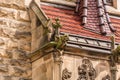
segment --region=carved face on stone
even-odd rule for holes
[[[96,73],[95,69],[94,69],[92,64],[90,60],[88,59],[83,59],[82,62],[81,66],[78,67],[78,73],[79,77],[78,80],[94,80],[96,76]]]

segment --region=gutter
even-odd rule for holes
[[[98,39],[93,38],[84,36],[77,35],[73,34],[69,34],[69,41],[67,43],[67,47],[77,48],[80,49],[88,51],[96,52],[106,54],[111,54],[111,41],[109,41]],[[115,46],[116,48],[120,43],[117,43],[116,41]],[[60,34],[63,35],[68,33],[61,32]]]

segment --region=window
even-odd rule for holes
[[[106,0],[107,4],[114,8],[115,8],[115,9],[120,11],[120,0]]]
[[[109,5],[113,5],[113,0],[106,0],[107,4]]]

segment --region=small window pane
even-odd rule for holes
[[[112,5],[113,4],[113,0],[106,0],[106,1],[108,5]]]

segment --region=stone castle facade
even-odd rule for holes
[[[26,12],[25,0],[0,0],[0,80],[31,80],[31,67],[30,58],[29,60],[27,56],[29,52],[30,54],[31,48],[31,28],[29,16],[27,10]]]
[[[38,49],[50,40],[51,34],[45,35],[44,37],[44,33],[46,28],[44,26],[48,25],[47,26],[47,27],[51,26],[51,22],[49,21],[48,16],[52,18],[53,17],[55,16],[55,13],[50,14],[50,9],[57,10],[54,12],[58,12],[62,11],[61,8],[64,8],[70,12],[72,7],[76,6],[72,3],[76,0],[62,0],[58,2],[57,0],[41,0],[44,2],[40,2],[40,0],[0,0],[0,80],[115,80],[111,78],[112,73],[111,75],[110,57],[109,59],[110,53],[109,49],[111,43],[106,41],[87,37],[82,37],[84,36],[70,34],[68,43],[65,48],[65,49],[60,51],[55,49],[52,47],[46,49],[42,51]],[[119,80],[120,80],[120,63],[119,61],[116,65],[117,70],[116,75],[116,80]],[[100,46],[102,45],[105,47],[88,46],[86,47],[84,42],[90,43],[90,45],[96,44]],[[112,14],[114,14],[120,17],[120,13],[118,13],[113,9],[114,10],[112,13],[111,8],[108,11]],[[51,4],[51,3],[58,4],[60,8],[56,8],[56,5]],[[66,10],[65,15],[69,17],[69,12],[68,14]],[[55,8],[49,7],[45,7],[49,5],[50,6],[54,6]],[[59,34],[61,35],[65,34],[64,31]],[[119,43],[115,43],[115,47],[116,46],[120,43],[118,42]],[[61,1],[69,1],[65,3]],[[118,3],[114,3],[115,6]],[[37,14],[41,12],[41,15]],[[69,8],[68,9],[69,6],[73,6]],[[60,5],[64,5],[64,7],[62,6]],[[42,6],[39,5],[41,4]],[[76,43],[81,43],[79,44]]]

